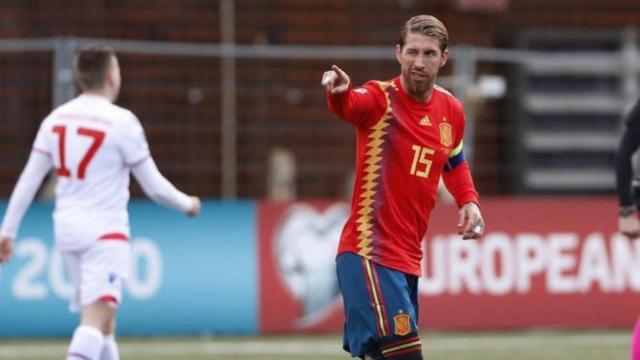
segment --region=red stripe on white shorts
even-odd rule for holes
[[[113,296],[109,295],[106,295],[99,298],[98,297],[98,301],[106,303],[111,303],[118,304],[118,303],[117,299]]]
[[[122,233],[108,233],[99,237],[98,240],[115,240],[128,241],[129,239],[127,235]]]

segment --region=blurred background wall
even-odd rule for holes
[[[453,1],[385,0],[267,1],[249,0],[227,1],[164,0],[152,2],[116,0],[74,1],[6,1],[0,4],[0,39],[98,38],[207,44],[232,43],[240,45],[324,45],[389,47],[389,59],[332,59],[240,57],[234,60],[234,121],[237,131],[237,179],[233,196],[259,198],[268,196],[270,155],[282,149],[295,165],[293,184],[295,197],[342,197],[348,190],[353,163],[354,137],[351,129],[328,113],[319,81],[322,71],[336,62],[351,75],[355,85],[370,79],[390,79],[399,73],[392,52],[401,23],[417,13],[433,13],[447,25],[454,54],[464,46],[545,52],[563,55],[555,61],[527,65],[521,55],[507,61],[474,61],[471,85],[478,85],[482,75],[490,75],[505,87],[489,97],[483,88],[461,87],[467,94],[456,93],[466,104],[474,130],[467,147],[474,149],[473,170],[479,190],[483,195],[533,193],[613,193],[611,162],[622,115],[638,91],[637,63],[625,71],[625,50],[636,60],[638,43],[635,28],[640,22],[640,3],[634,0],[459,0]],[[155,158],[169,179],[186,192],[212,197],[222,196],[222,109],[227,86],[221,81],[226,69],[223,58],[126,52],[120,54],[124,83],[119,104],[134,111],[143,121]],[[1,82],[0,119],[0,196],[8,196],[26,159],[39,122],[55,104],[53,94],[56,84],[54,51],[0,51],[0,76]],[[442,73],[442,84],[455,90],[456,78],[450,78],[458,62],[455,57]],[[582,56],[586,64],[571,65]],[[584,180],[576,186],[575,178]]]

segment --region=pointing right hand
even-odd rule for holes
[[[332,70],[324,72],[322,79],[321,84],[327,92],[334,94],[342,93],[348,90],[350,83],[350,79],[348,75],[336,65],[332,65]]]

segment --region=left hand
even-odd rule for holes
[[[477,204],[471,202],[464,205],[459,211],[459,221],[457,225],[459,235],[462,235],[463,240],[472,239],[479,239],[483,234],[485,225],[479,208]]]
[[[636,238],[640,237],[640,222],[634,210],[633,213],[629,215],[625,216],[620,215],[618,219],[619,229],[620,232],[625,235],[632,239],[636,239]]]
[[[191,209],[186,214],[190,217],[194,217],[198,215],[201,209],[201,202],[199,197],[195,196],[190,196],[190,197],[192,201],[192,205]]]
[[[0,236],[0,264],[6,262],[10,260],[13,250],[13,239],[9,237],[5,236]]]

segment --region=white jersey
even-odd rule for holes
[[[20,223],[42,180],[52,166],[57,175],[54,227],[56,245],[62,250],[75,250],[84,248],[101,239],[128,239],[130,234],[127,207],[129,196],[129,179],[131,170],[145,192],[156,202],[186,212],[193,206],[191,198],[179,191],[161,175],[151,157],[141,124],[132,112],[112,104],[105,97],[83,94],[56,109],[42,122],[33,145],[33,151],[11,197],[0,232],[4,236],[15,237]]]
[[[59,247],[65,249],[82,247],[84,241],[94,240],[108,234],[123,234],[129,237],[129,225],[127,207],[129,191],[130,166],[142,161],[150,156],[148,147],[141,124],[133,113],[113,104],[104,97],[92,95],[82,95],[57,108],[42,123],[33,145],[33,149],[50,155],[57,176],[54,224],[56,239]]]

